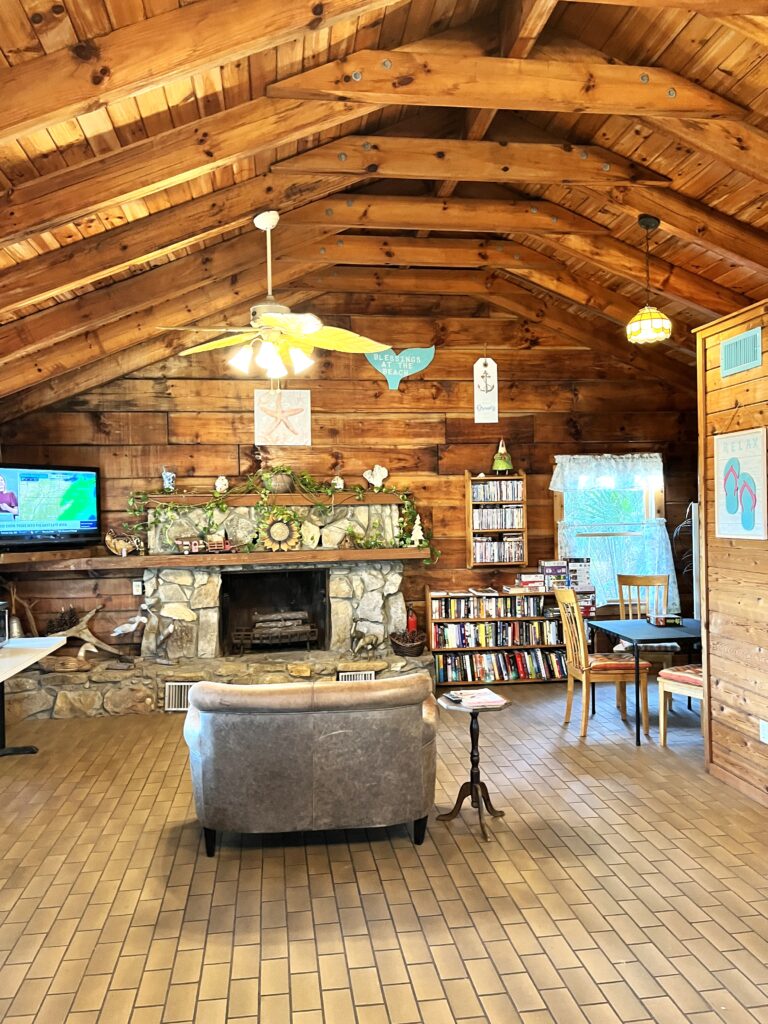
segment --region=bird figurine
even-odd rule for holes
[[[223,475],[217,477],[214,483],[214,490],[217,495],[223,495],[227,493],[230,487],[229,481],[227,477]]]
[[[332,487],[336,490],[344,490],[344,480],[341,476],[337,475],[330,480]]]
[[[135,632],[139,625],[146,624],[148,620],[148,616],[138,613],[124,623],[117,626],[112,630],[111,636],[120,636]]]
[[[106,547],[112,554],[124,557],[137,549],[133,539],[126,534],[121,534],[111,528],[105,533],[104,542]]]

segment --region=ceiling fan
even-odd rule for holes
[[[243,373],[249,373],[254,365],[265,371],[268,378],[277,379],[289,375],[288,362],[297,374],[313,365],[312,354],[314,347],[346,353],[364,353],[382,351],[391,347],[350,331],[324,325],[314,313],[292,313],[288,307],[277,302],[272,294],[272,256],[271,233],[279,221],[279,212],[266,210],[253,218],[254,225],[266,234],[267,272],[267,294],[265,300],[252,306],[250,310],[250,328],[234,328],[226,326],[206,328],[173,327],[164,329],[217,334],[216,338],[184,350],[180,354],[184,356],[217,349],[241,346],[228,360],[229,365]],[[260,342],[258,351],[253,347]]]

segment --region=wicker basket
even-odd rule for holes
[[[390,633],[390,642],[394,653],[399,656],[404,657],[418,657],[423,653],[426,641],[425,635],[419,640],[408,642],[397,641]]]

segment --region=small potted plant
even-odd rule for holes
[[[408,630],[396,631],[389,634],[390,643],[395,654],[404,657],[418,657],[423,653],[426,641],[426,635],[422,630]]]

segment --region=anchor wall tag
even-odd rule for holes
[[[474,423],[498,423],[498,384],[497,365],[495,361],[488,357],[482,357],[474,363]]]

